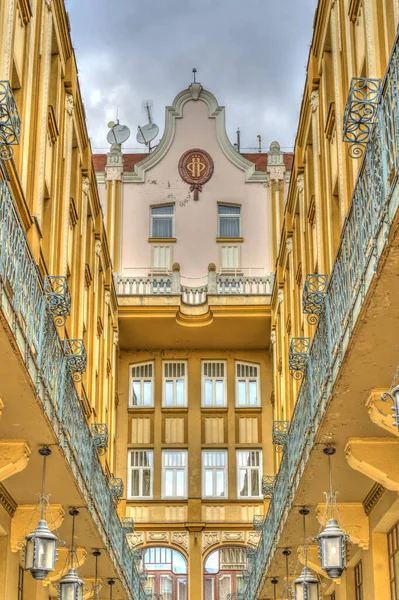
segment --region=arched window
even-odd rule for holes
[[[187,600],[187,562],[184,556],[180,552],[164,547],[152,547],[144,550],[143,559],[144,566],[148,573],[148,577],[146,587],[155,596],[161,596],[163,600]]]
[[[247,563],[246,548],[240,547],[227,547],[216,550],[207,557],[204,567],[204,600],[227,600],[228,594],[240,591],[242,583],[242,570],[247,567]]]

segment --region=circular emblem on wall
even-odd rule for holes
[[[190,185],[190,191],[194,191],[194,201],[199,199],[198,195],[201,190],[202,192],[202,185],[206,183],[212,176],[214,169],[214,164],[211,156],[205,151],[201,149],[192,149],[185,152],[180,158],[178,167],[179,169],[179,173],[183,180]]]

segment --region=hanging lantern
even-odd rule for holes
[[[71,566],[68,572],[61,580],[59,586],[59,600],[84,600],[84,582],[79,577],[74,567],[74,559],[75,553],[74,540],[75,518],[79,513],[78,509],[74,508],[69,511],[69,513],[72,517],[72,538],[70,554],[71,560]]]
[[[319,583],[316,577],[314,577],[310,570],[306,566],[302,571],[301,575],[295,580],[294,585],[294,596],[295,600],[319,600]]]
[[[319,546],[319,555],[322,569],[326,571],[327,575],[333,579],[339,578],[346,568],[347,548],[348,536],[342,529],[335,518],[335,514],[340,515],[336,503],[336,494],[333,493],[332,482],[331,455],[332,457],[336,452],[335,448],[329,446],[324,449],[324,454],[328,456],[329,464],[330,494],[326,494],[327,498],[325,515],[331,514],[327,524],[324,530],[320,532],[316,539]]]
[[[276,579],[275,577],[271,579],[271,582],[273,586],[274,594],[273,596],[274,600],[278,599],[277,598],[277,592],[276,587],[278,583],[278,579]]]
[[[101,554],[100,550],[96,549],[98,550],[94,550],[92,554],[95,558],[95,578],[94,591],[93,600],[101,600],[100,590],[100,586],[98,582],[98,559]]]
[[[26,536],[25,563],[25,570],[30,572],[33,578],[37,580],[44,580],[49,573],[54,571],[57,552],[57,546],[58,538],[50,530],[45,519],[45,504],[48,500],[45,495],[46,469],[46,458],[51,455],[51,451],[49,447],[44,447],[39,450],[39,453],[43,458],[42,493],[39,501],[41,516],[36,528],[33,532]]]
[[[304,507],[299,512],[303,517],[304,547],[303,545],[304,553],[304,568],[300,576],[294,581],[294,600],[319,600],[319,584],[318,580],[307,567],[307,555],[306,532],[306,517],[309,513],[308,509]]]
[[[113,585],[115,584],[115,580],[111,578],[111,579],[108,580],[108,583],[110,591],[109,599],[112,600],[113,596]]]

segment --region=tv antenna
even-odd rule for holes
[[[159,128],[152,120],[151,107],[152,109],[152,101],[148,100],[143,102],[143,110],[147,113],[148,123],[142,126],[138,126],[138,131],[136,137],[138,143],[146,145],[150,153],[152,149],[151,146],[151,141],[155,139],[159,132]]]
[[[107,135],[107,140],[109,144],[121,144],[125,142],[129,138],[131,134],[130,130],[127,126],[119,124],[119,120],[117,117],[116,122],[112,121],[108,122],[109,131]]]

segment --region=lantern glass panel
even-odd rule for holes
[[[305,585],[307,585],[307,597],[305,597],[305,600],[319,600],[318,588],[318,584],[316,583],[310,583]]]
[[[295,600],[305,600],[303,583],[295,583]]]
[[[56,548],[56,541],[51,539],[36,539],[37,549],[37,567],[41,569],[48,569],[52,571],[54,568]]]
[[[68,583],[64,583],[60,585],[60,600],[77,600],[76,593],[77,582],[68,582]]]
[[[84,600],[84,589],[83,582],[80,582],[78,587],[77,594],[77,600]]]
[[[29,540],[28,540],[26,544],[25,555],[25,570],[30,570],[33,568],[34,552],[34,538]]]
[[[335,537],[323,538],[322,542],[322,546],[323,568],[330,568],[335,567],[339,568],[343,566],[342,562],[342,540],[340,536]]]

